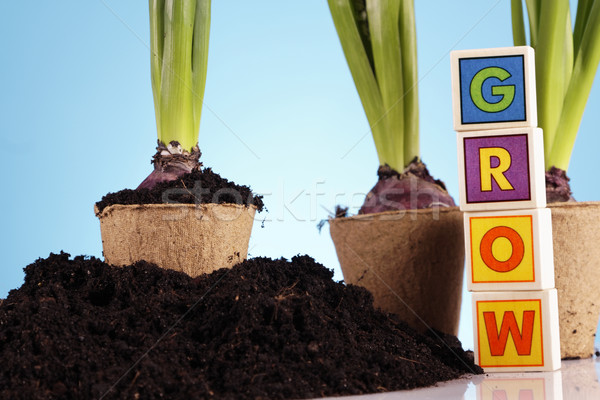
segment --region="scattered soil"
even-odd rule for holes
[[[135,190],[127,189],[105,195],[96,205],[100,213],[107,206],[115,204],[147,204],[180,203],[192,204],[211,203],[221,204],[225,203],[255,205],[258,211],[262,211],[264,207],[262,196],[255,196],[249,187],[235,184],[215,173],[209,168],[195,169],[191,172],[171,181],[157,183],[152,189],[140,188]]]
[[[348,212],[349,208],[348,207],[344,207],[340,205],[336,205],[335,212],[335,218],[343,218],[348,216]]]
[[[455,202],[447,191],[445,185],[441,180],[437,180],[432,177],[423,162],[416,158],[400,173],[387,165],[380,166],[377,173],[379,180],[367,195],[363,205],[359,210],[359,214],[370,214],[388,211],[431,208],[436,207],[450,207],[455,206]]]
[[[0,306],[0,398],[23,399],[106,399],[113,398],[142,399],[198,399],[209,398],[242,399],[292,399],[398,390],[430,385],[469,373],[482,373],[481,369],[473,364],[472,353],[464,351],[455,337],[437,333],[422,336],[388,314],[373,309],[371,296],[365,289],[332,281],[332,273],[308,256],[296,256],[291,261],[258,258],[194,279],[182,273],[161,269],[145,262],[122,268],[111,267],[96,258],[74,257],[63,253],[39,260],[25,268],[26,276],[22,288],[12,290]]]

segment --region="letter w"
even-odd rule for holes
[[[535,310],[531,310],[523,312],[522,333],[520,331],[513,311],[506,311],[503,316],[500,330],[498,332],[495,314],[494,312],[485,312],[483,313],[491,354],[493,356],[502,356],[504,355],[509,333],[512,336],[518,355],[522,356],[531,354],[532,339],[533,333],[533,329],[535,318]]]
[[[518,396],[518,400],[534,400],[534,394],[532,390],[528,389],[521,389]],[[505,390],[494,390],[492,395],[492,399],[495,400],[509,400],[509,396],[507,394]],[[512,400],[515,397],[511,397]]]

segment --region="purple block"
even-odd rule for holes
[[[519,134],[515,135],[507,135],[472,137],[464,137],[466,203],[480,203],[510,201],[526,201],[531,199],[528,141],[527,134]],[[494,177],[490,178],[489,173],[484,177],[484,181],[491,181],[491,190],[482,190],[481,167],[481,162],[490,163],[489,167],[494,168],[499,167],[500,161],[496,156],[480,160],[480,150],[482,149],[496,148],[505,149],[499,151],[510,154],[510,164],[505,162],[502,169],[510,165],[502,174],[513,188],[503,190]],[[500,175],[497,169],[495,174]]]

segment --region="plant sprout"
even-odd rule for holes
[[[546,166],[548,170],[554,166],[565,172],[568,168],[575,140],[600,59],[600,1],[592,0],[578,0],[574,29],[572,25],[568,0],[525,0],[529,25],[529,44],[536,50],[535,54],[538,110],[538,124],[544,131],[544,149]],[[522,0],[511,0],[513,39],[516,46],[527,44]]]
[[[379,180],[367,195],[359,214],[368,214],[386,211],[425,208],[456,205],[442,183],[432,178],[424,165],[419,159],[419,118],[416,34],[414,0],[328,0],[331,13],[342,47],[372,132],[380,164],[378,172]]]
[[[419,123],[416,36],[413,0],[404,1],[394,0],[328,0],[329,6],[335,26],[355,84],[369,123],[379,159],[380,165],[388,165],[395,170],[400,172],[414,159],[419,156]]]
[[[158,137],[158,151],[154,158],[155,171],[139,186],[150,188],[160,181],[173,180],[199,166],[200,152],[197,145],[206,79],[210,22],[211,0],[149,0],[150,18],[151,76]]]

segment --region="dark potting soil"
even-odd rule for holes
[[[159,183],[152,189],[125,189],[118,192],[105,195],[96,205],[100,212],[109,205],[118,204],[130,205],[139,204],[185,203],[189,204],[212,203],[222,204],[226,203],[255,205],[258,211],[262,211],[264,207],[262,196],[255,196],[249,187],[235,184],[215,173],[209,168],[195,170],[173,181]]]
[[[455,337],[437,333],[426,336],[418,334],[392,316],[373,309],[371,296],[365,289],[332,281],[332,273],[308,256],[297,256],[290,261],[258,258],[194,279],[182,273],[161,269],[145,262],[122,268],[112,267],[95,258],[74,257],[53,254],[26,267],[25,283],[0,303],[0,398],[5,399],[193,399],[216,398],[247,399],[291,399],[397,390],[430,385],[481,370]]]

